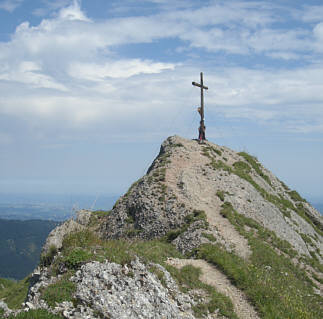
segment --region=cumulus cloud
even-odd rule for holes
[[[199,74],[201,65],[206,69],[207,82],[210,89],[206,96],[210,112],[218,112],[229,118],[247,118],[251,120],[269,122],[287,116],[297,123],[306,113],[299,106],[306,106],[307,115],[306,130],[310,130],[312,118],[323,117],[322,110],[316,105],[322,105],[323,97],[321,79],[323,68],[318,64],[314,67],[308,64],[293,70],[258,67],[239,66],[239,59],[227,60],[230,67],[213,66],[212,62],[201,62],[202,58],[196,48],[208,52],[247,56],[252,60],[263,54],[270,58],[286,61],[296,61],[312,51],[320,53],[323,34],[321,22],[310,28],[285,29],[274,25],[279,22],[273,6],[262,2],[214,2],[199,8],[177,6],[175,11],[167,10],[147,16],[115,18],[97,21],[83,12],[78,1],[73,1],[59,9],[51,18],[43,19],[39,25],[31,26],[27,21],[20,24],[9,41],[0,43],[0,113],[21,118],[28,122],[46,127],[59,124],[62,130],[92,128],[94,133],[101,124],[109,133],[121,127],[132,136],[145,130],[156,132],[164,129],[162,123],[166,123],[175,111],[183,110],[183,121],[196,113],[194,105],[199,103],[198,92],[191,87],[192,76]],[[130,57],[119,56],[118,51],[123,45],[156,43],[160,40],[176,40],[189,57],[180,63],[166,60],[167,55],[162,52],[163,62],[156,60],[133,56],[130,49]],[[321,124],[315,122],[313,130],[320,130]],[[290,129],[297,126],[289,125]]]

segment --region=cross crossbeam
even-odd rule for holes
[[[208,90],[208,87],[203,85],[203,74],[201,71],[200,76],[200,83],[194,82],[193,80],[192,85],[195,86],[200,87],[201,91],[201,106],[198,110],[200,114],[201,118],[199,130],[199,140],[201,141],[205,140],[205,134],[204,115],[204,90]]]

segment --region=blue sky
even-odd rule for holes
[[[245,150],[256,156],[284,182],[311,200],[323,202],[323,54],[323,5],[321,1],[234,1],[146,0],[142,1],[66,0],[0,0],[0,193],[31,192],[57,193],[120,194],[136,179],[142,175],[158,152],[160,144],[168,136],[176,134],[189,138],[197,138],[199,90],[190,83],[199,80],[199,73],[203,70],[205,83],[209,88],[205,95],[207,136],[210,141],[233,148],[238,151]]]

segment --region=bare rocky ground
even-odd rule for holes
[[[50,254],[54,246],[57,255],[53,258],[60,256],[64,238],[73,232],[88,229],[100,235],[102,239],[147,239],[163,238],[175,245],[182,253],[190,253],[203,243],[216,244],[248,261],[252,253],[247,240],[223,212],[224,204],[229,205],[235,213],[255,221],[263,227],[275,233],[278,238],[288,242],[298,255],[292,260],[306,269],[309,276],[316,285],[317,293],[322,295],[322,274],[302,261],[311,256],[322,263],[323,249],[323,240],[322,236],[323,224],[321,215],[295,192],[291,190],[266,169],[254,158],[244,153],[237,153],[225,147],[210,143],[200,144],[196,141],[174,136],[169,138],[162,144],[160,153],[151,166],[145,176],[131,186],[128,192],[118,200],[111,212],[101,217],[99,223],[93,223],[92,213],[88,211],[81,211],[75,220],[71,220],[56,228],[49,236],[43,250],[43,254]],[[53,276],[46,267],[34,273],[24,310],[42,308],[61,314],[66,318],[139,318],[195,318],[193,309],[196,305],[196,295],[182,292],[168,272],[161,265],[155,265],[163,275],[164,280],[151,273],[148,266],[137,260],[128,265],[120,265],[106,261],[102,262],[95,261],[86,263],[69,279],[76,284],[75,298],[80,302],[76,307],[72,302],[60,302],[53,308],[49,307],[42,298],[41,291],[50,285],[60,280],[62,275]],[[260,318],[248,300],[244,293],[232,284],[224,274],[204,260],[194,259],[174,259],[168,259],[168,263],[178,268],[188,265],[192,265],[201,269],[200,281],[212,286],[231,299],[235,312],[239,318]],[[212,314],[208,314],[206,318],[220,318],[216,311]],[[4,303],[0,303],[0,307],[9,312]],[[279,254],[286,254],[275,247]]]

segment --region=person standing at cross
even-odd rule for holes
[[[204,86],[203,83],[203,74],[201,71],[200,76],[200,83],[192,82],[192,86],[196,86],[201,88],[201,107],[198,108],[198,111],[201,117],[199,129],[199,142],[201,143],[206,140],[205,133],[206,128],[204,122],[204,91],[202,90],[208,90],[208,87]]]

